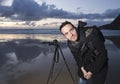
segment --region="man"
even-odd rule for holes
[[[70,49],[75,59],[76,63],[78,67],[78,76],[80,77],[80,81],[79,84],[85,84],[88,82],[86,81],[90,79],[92,80],[92,84],[104,84],[106,79],[108,68],[108,62],[107,51],[104,44],[105,40],[102,34],[97,27],[94,26],[90,28],[89,27],[77,28],[70,22],[66,21],[64,22],[60,25],[60,31],[68,40],[67,42]]]

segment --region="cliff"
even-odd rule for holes
[[[107,29],[116,30],[120,30],[120,14],[113,20],[114,21],[109,24],[103,25],[98,27],[101,29]]]

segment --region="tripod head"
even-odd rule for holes
[[[58,42],[55,38],[52,42],[41,42],[44,44],[53,45],[57,46],[55,45],[58,45]]]

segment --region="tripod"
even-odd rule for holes
[[[49,74],[47,81],[47,83],[45,84],[49,84],[50,78],[52,78],[54,69],[55,63],[58,63],[59,59],[59,51],[61,54],[67,69],[71,77],[71,79],[72,79],[74,84],[76,84],[71,72],[66,60],[63,54],[62,49],[61,49],[58,41],[57,40],[53,40],[53,42],[42,42],[50,45],[54,45],[55,49],[53,59],[51,68]],[[55,80],[54,80],[52,84],[54,84]]]

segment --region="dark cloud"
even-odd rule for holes
[[[0,17],[8,17],[12,19],[22,20],[27,21],[34,20],[38,20],[46,18],[61,18],[65,19],[63,18],[68,19],[84,19],[82,18],[91,19],[98,19],[111,18],[115,18],[119,13],[120,15],[120,8],[116,9],[110,9],[106,11],[102,14],[97,13],[89,14],[85,14],[81,12],[80,14],[70,13],[72,12],[65,11],[62,9],[55,8],[57,7],[54,5],[49,5],[45,2],[44,1],[41,5],[39,4],[33,0],[13,0],[13,2],[11,6],[10,7],[6,6],[0,6]],[[1,3],[4,0],[0,0]]]
[[[0,6],[0,16],[2,16],[9,17],[14,14],[14,12],[12,8],[7,6]]]
[[[39,8],[41,7],[34,1],[32,0],[14,0],[12,6],[12,7],[14,11],[20,18],[18,19],[25,20],[35,20],[33,19],[37,20],[35,19],[41,19],[41,17],[40,12],[41,12]]]
[[[116,9],[109,9],[107,10],[103,13],[104,17],[109,18],[113,18],[118,16],[119,13],[120,15],[120,8]]]
[[[33,0],[14,0],[12,6],[13,9],[15,13],[19,15],[19,19],[24,20],[37,20],[50,17],[53,18],[54,17],[58,18],[56,17],[61,17],[61,15],[63,15],[67,13],[68,12],[66,12],[61,9],[60,10],[56,8],[55,9],[55,5],[47,5],[45,2],[40,5]]]

